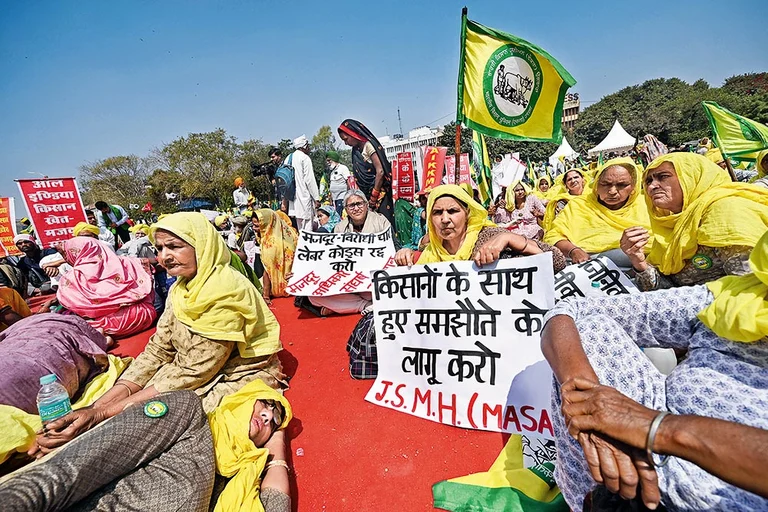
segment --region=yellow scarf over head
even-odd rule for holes
[[[523,187],[526,197],[532,192],[531,188],[525,183],[521,180],[516,180],[509,185],[506,189],[505,198],[506,209],[509,211],[513,211],[516,209],[516,205],[514,189],[519,185]]]
[[[754,342],[768,336],[768,231],[758,242],[750,255],[749,264],[754,273],[743,276],[728,276],[706,284],[714,296],[714,301],[706,308],[698,314],[698,318],[718,336],[737,342]]]
[[[757,178],[762,178],[768,176],[768,164],[763,164],[763,160],[768,156],[768,148],[758,153],[755,163],[756,167],[757,174]]]
[[[536,180],[536,185],[533,190],[534,195],[535,195],[541,199],[545,200],[549,200],[550,196],[553,192],[552,180],[548,175],[544,175]],[[549,186],[548,190],[546,192],[542,192],[539,187],[542,180],[546,182]]]
[[[276,319],[252,283],[246,277],[231,266],[231,253],[220,235],[202,213],[177,213],[167,216],[151,226],[150,233],[153,240],[158,230],[170,232],[195,248],[197,268],[197,274],[190,280],[180,276],[168,292],[176,318],[194,333],[215,340],[237,342],[240,357],[250,358],[272,354],[281,350],[280,327]]]
[[[495,227],[494,223],[488,219],[488,212],[459,186],[455,185],[440,185],[432,190],[428,198],[427,211],[427,229],[430,241],[419,258],[418,263],[432,263],[446,261],[467,261],[471,258],[474,247],[480,232],[484,227]],[[467,205],[468,215],[465,238],[458,252],[452,256],[443,246],[442,240],[432,224],[431,215],[435,202],[443,196],[450,196]]]
[[[647,260],[667,276],[682,271],[686,261],[694,256],[699,245],[713,248],[739,245],[753,247],[768,227],[768,190],[754,185],[732,182],[727,172],[703,156],[692,153],[671,153],[658,157],[648,167],[644,175],[665,162],[671,162],[677,173],[684,199],[682,212],[676,214],[653,206],[651,197],[645,196],[654,237],[653,247]]]
[[[550,230],[556,217],[556,213],[557,203],[562,200],[569,202],[575,199],[579,199],[583,198],[591,192],[591,187],[587,182],[582,171],[574,168],[569,170],[557,179],[555,185],[550,189],[549,202],[545,210],[545,215],[542,224],[545,232]],[[570,194],[565,184],[565,176],[572,171],[577,171],[584,179],[584,187],[581,195],[577,196]]]
[[[628,170],[636,186],[624,206],[617,210],[611,210],[599,202],[596,188],[582,195],[583,200],[573,201],[555,218],[545,236],[543,241],[552,245],[562,240],[566,239],[589,253],[598,253],[619,248],[621,237],[625,229],[637,226],[642,226],[650,231],[650,222],[646,204],[641,198],[641,189],[639,181],[640,168],[629,158],[618,158],[607,161],[597,174],[596,182],[605,170],[613,166],[620,166]]]
[[[282,212],[277,213],[269,209],[259,209],[254,212],[259,220],[260,242],[260,256],[262,263],[269,274],[271,286],[271,295],[277,297],[286,296],[287,276],[291,273],[294,256],[298,241],[298,235],[291,225],[289,220],[287,224],[282,217],[286,215]]]
[[[215,512],[237,512],[242,511],[263,512],[263,507],[259,498],[261,477],[267,461],[269,449],[256,447],[249,437],[250,423],[256,400],[273,400],[281,403],[285,410],[285,416],[279,428],[286,428],[292,417],[292,411],[288,400],[280,393],[269,387],[262,380],[254,380],[235,393],[224,397],[221,403],[208,417],[213,439],[217,472],[223,476],[231,478],[216,502]]]

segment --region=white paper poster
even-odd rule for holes
[[[582,263],[568,266],[555,276],[555,297],[557,301],[573,296],[578,297],[605,295],[609,296],[630,293],[641,293],[629,279],[610,259],[603,257],[596,257]]]

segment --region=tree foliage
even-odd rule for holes
[[[86,204],[91,204],[101,200],[109,201],[127,205],[133,203],[140,203],[146,195],[146,187],[149,174],[148,160],[134,155],[116,156],[82,165],[79,170],[81,179],[80,184],[83,191],[83,199]]]

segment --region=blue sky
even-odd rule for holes
[[[80,164],[123,153],[145,156],[151,148],[187,134],[223,128],[240,139],[257,138],[270,142],[316,132],[324,123],[336,127],[346,116],[362,120],[377,134],[398,132],[397,110],[400,106],[404,131],[419,125],[445,123],[454,117],[461,6],[468,5],[469,18],[534,42],[554,55],[578,81],[574,89],[585,103],[648,78],[677,76],[690,82],[701,77],[716,86],[732,74],[768,70],[768,33],[758,22],[766,7],[763,0],[645,2],[606,2],[414,1],[407,2],[117,1],[0,1],[0,196],[17,195],[14,180],[40,173],[52,176],[76,175]]]

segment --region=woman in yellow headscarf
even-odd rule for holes
[[[287,275],[291,273],[294,255],[298,242],[298,236],[295,230],[271,209],[257,209],[252,218],[254,229],[258,229],[260,236],[260,258],[264,267],[263,284],[263,298],[268,301],[275,297],[286,297]]]
[[[472,260],[479,266],[486,265],[503,258],[540,253],[546,251],[552,251],[555,273],[565,266],[564,258],[558,249],[497,227],[487,217],[487,211],[460,187],[455,185],[441,185],[432,190],[429,196],[427,207],[427,227],[429,243],[419,257],[412,249],[402,249],[397,252],[395,259],[398,265],[413,265],[417,260],[419,264],[449,261],[465,261]]]
[[[757,175],[752,181],[753,184],[766,188],[768,188],[768,149],[758,152],[755,162],[755,168],[757,172]]]
[[[46,436],[38,436],[38,443],[46,451],[61,445],[101,422],[117,414],[130,404],[151,398],[162,392],[181,389],[193,390],[202,397],[205,410],[212,411],[225,395],[233,393],[249,382],[259,379],[276,388],[287,385],[277,353],[282,349],[279,324],[251,282],[231,266],[231,253],[220,236],[204,215],[197,213],[175,213],[152,225],[150,232],[158,252],[157,260],[177,282],[170,288],[166,308],[157,325],[157,330],[142,352],[110,390],[89,409],[78,410],[50,424]]]
[[[567,171],[562,177],[562,179],[558,179],[555,185],[551,190],[549,199],[542,224],[545,232],[549,230],[555,218],[567,205],[572,200],[590,191],[589,185],[586,181],[583,172],[578,169],[574,168]]]
[[[518,179],[507,187],[506,192],[504,207],[496,209],[493,220],[499,227],[503,227],[512,232],[534,240],[541,240],[544,233],[539,224],[545,213],[545,207],[536,195],[532,193],[530,187]]]
[[[591,255],[603,254],[608,257],[622,269],[629,269],[630,263],[619,247],[622,235],[626,229],[638,226],[650,231],[650,222],[646,205],[641,196],[639,169],[630,158],[618,158],[607,161],[597,174],[595,188],[582,196],[583,200],[573,201],[557,216],[544,238],[547,243],[555,245],[575,263],[580,263],[589,259]]]
[[[533,194],[540,199],[545,206],[547,205],[553,192],[552,185],[553,187],[552,180],[547,174],[537,179],[535,188],[533,190]]]
[[[756,242],[768,228],[768,190],[749,184],[732,182],[727,172],[703,156],[691,153],[671,153],[659,157],[650,164],[644,175],[645,199],[651,220],[652,236],[645,228],[629,228],[622,237],[621,248],[629,258],[637,274],[637,286],[643,290],[700,284],[728,275],[740,275],[748,272],[747,259]],[[653,236],[653,247],[646,258],[645,247]]]

